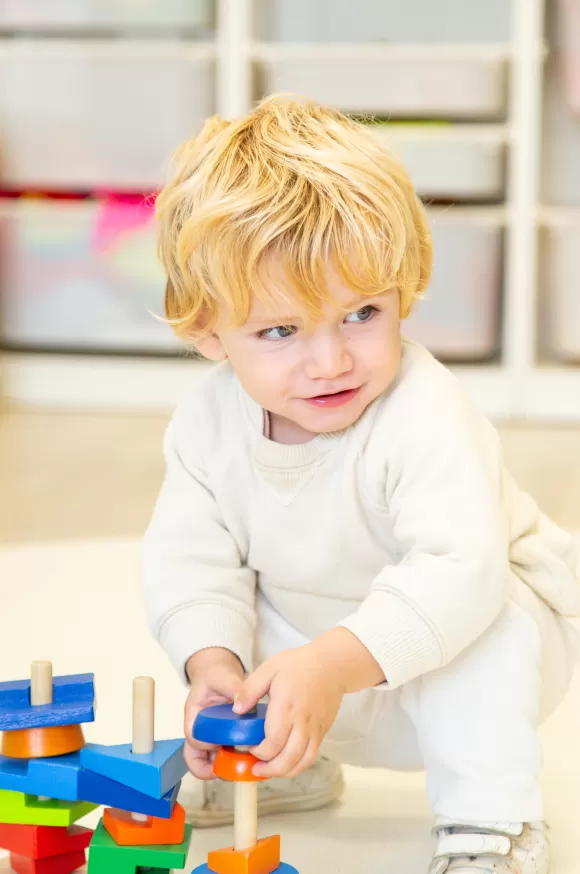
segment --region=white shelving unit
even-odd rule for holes
[[[472,47],[472,51],[505,56],[508,61],[509,101],[506,121],[489,127],[507,142],[507,191],[504,209],[506,234],[501,354],[500,362],[456,366],[452,368],[484,411],[496,418],[541,419],[580,421],[580,366],[539,363],[538,344],[539,229],[546,218],[539,206],[541,196],[540,183],[544,71],[546,48],[544,33],[545,0],[513,0],[512,39],[507,45]],[[70,407],[134,409],[170,409],[208,365],[187,357],[174,360],[84,356],[71,361],[71,356],[9,353],[2,357],[4,394],[18,403]],[[252,24],[252,0],[218,0],[218,20],[216,40],[217,88],[217,111],[226,117],[241,115],[251,107],[253,66],[257,60],[281,54],[331,53],[337,49],[327,44],[290,45],[255,41]],[[364,53],[380,57],[401,47],[359,44],[347,48],[354,59]],[[450,46],[455,53],[466,47]]]

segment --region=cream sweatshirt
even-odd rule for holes
[[[422,347],[405,340],[400,373],[395,383],[346,431],[316,437],[302,445],[281,445],[264,436],[263,411],[247,396],[227,362],[212,369],[177,410],[166,432],[166,475],[143,547],[143,592],[150,628],[183,677],[186,659],[201,649],[217,645],[233,651],[250,670],[253,644],[256,586],[285,620],[309,639],[338,624],[348,629],[373,653],[392,689],[451,661],[497,618],[518,579],[528,585],[556,611],[565,615],[580,615],[579,545],[538,510],[533,500],[518,488],[504,467],[498,436],[490,422],[473,407],[457,379]]]

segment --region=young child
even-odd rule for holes
[[[193,776],[210,781],[212,750],[191,741],[191,724],[201,706],[235,700],[241,713],[269,695],[266,738],[254,751],[261,761],[254,773],[281,778],[314,773],[313,783],[288,780],[287,804],[295,809],[331,799],[340,791],[336,763],[425,770],[438,839],[430,873],[548,874],[548,858],[539,778],[541,755],[536,726],[564,698],[576,656],[575,631],[564,617],[580,614],[579,556],[570,537],[546,518],[506,472],[496,431],[470,402],[459,383],[424,348],[401,337],[400,326],[429,282],[431,243],[425,213],[404,170],[367,127],[316,104],[275,95],[238,122],[214,118],[178,153],[176,173],[157,199],[161,255],[168,277],[165,313],[176,332],[217,364],[177,410],[165,436],[166,476],[144,544],[144,594],[151,629],[190,688],[185,712],[186,758]]]

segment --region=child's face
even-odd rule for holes
[[[373,297],[354,295],[337,274],[331,273],[328,281],[331,297],[316,323],[307,322],[298,302],[291,305],[292,295],[278,297],[281,303],[268,306],[258,300],[254,301],[247,322],[240,327],[217,326],[215,334],[199,342],[200,351],[210,359],[228,358],[242,385],[255,402],[271,414],[273,436],[283,442],[299,441],[315,434],[341,430],[355,423],[367,407],[391,384],[398,372],[401,348],[398,293],[391,291]]]

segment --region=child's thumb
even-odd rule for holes
[[[214,671],[211,678],[211,686],[213,691],[231,701],[235,701],[242,690],[244,683],[243,678],[230,669],[224,666],[219,666]]]
[[[235,700],[233,709],[236,714],[244,714],[256,707],[260,700],[268,693],[272,679],[275,670],[270,660],[259,667],[254,673],[247,677],[242,687]]]

